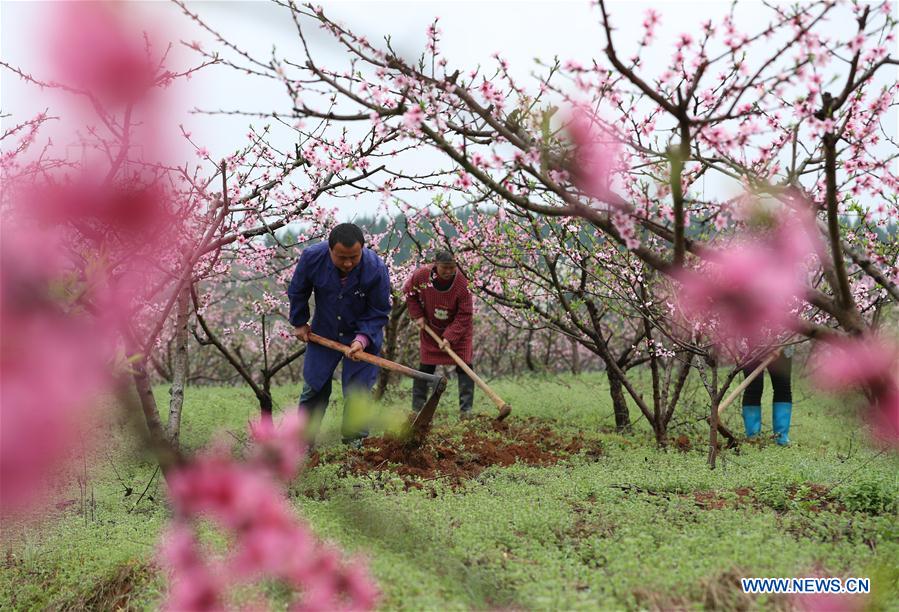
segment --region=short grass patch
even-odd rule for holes
[[[341,402],[335,397],[323,422],[317,458],[288,490],[293,504],[320,536],[366,556],[383,591],[383,608],[396,610],[513,608],[530,609],[783,609],[791,604],[783,598],[743,595],[738,578],[818,575],[871,577],[874,591],[872,609],[899,610],[899,459],[867,445],[863,434],[838,402],[799,391],[790,448],[764,442],[722,452],[717,469],[708,469],[702,404],[686,402],[671,430],[672,446],[659,450],[635,410],[636,432],[625,436],[615,433],[605,380],[601,375],[582,375],[495,380],[497,391],[515,408],[506,431],[492,425],[493,405],[479,395],[475,421],[459,422],[452,387],[444,395],[430,444],[456,467],[480,461],[478,469],[459,477],[436,465],[431,472],[408,470],[393,456],[370,463],[382,448],[373,440],[361,451],[348,451],[339,444]],[[153,609],[161,603],[167,581],[154,560],[156,541],[168,518],[164,488],[150,459],[136,455],[128,426],[111,426],[106,443],[70,491],[60,492],[59,507],[38,527],[4,526],[5,548],[0,563],[0,609]],[[258,410],[251,392],[240,388],[192,388],[187,390],[182,439],[188,450],[202,447],[218,432],[235,442],[245,440],[246,423]],[[506,447],[527,442],[547,460],[529,461],[522,453],[491,462],[473,440]],[[406,383],[385,400],[380,409],[405,410],[410,398]],[[276,403],[292,410],[299,385],[277,388]],[[265,587],[275,602],[286,603],[285,594],[273,584]],[[742,428],[733,409],[725,417],[735,432]]]

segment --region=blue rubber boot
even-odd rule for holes
[[[759,435],[761,428],[761,406],[748,406],[744,405],[742,408],[742,413],[744,424],[745,433],[748,438],[753,438]]]
[[[785,446],[789,444],[789,439],[788,435],[791,421],[792,404],[788,402],[777,402],[773,404],[772,417],[772,426],[775,437],[775,441],[778,445]]]

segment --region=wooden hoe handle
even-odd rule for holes
[[[493,402],[499,410],[499,414],[496,420],[502,420],[508,416],[511,412],[511,406],[504,401],[449,347],[447,342],[444,346],[444,341],[435,331],[425,324],[423,328],[439,345],[443,345],[444,350],[455,362],[481,389]]]
[[[378,366],[382,368],[403,374],[412,378],[424,380],[430,383],[437,383],[444,377],[434,374],[430,374],[416,370],[407,366],[364,352],[359,352],[357,356],[359,360]],[[310,341],[330,349],[341,352],[345,355],[349,351],[350,347],[346,345],[310,332],[308,336]]]
[[[719,416],[727,406],[731,404],[746,387],[759,375],[763,373],[766,367],[780,355],[781,350],[776,350],[760,363],[755,370],[745,377],[744,381],[733,390],[718,406]]]

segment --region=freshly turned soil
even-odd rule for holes
[[[529,421],[508,421],[498,422],[488,417],[481,417],[465,423],[461,438],[450,439],[438,428],[433,429],[421,446],[410,445],[404,440],[388,437],[366,438],[362,450],[347,452],[347,467],[354,473],[359,474],[377,471],[390,471],[405,477],[416,477],[416,481],[444,478],[452,484],[459,484],[464,480],[476,477],[488,466],[507,466],[517,463],[541,466],[552,465],[584,450],[588,456],[599,456],[602,452],[600,442],[585,440],[581,437],[563,438],[548,427],[536,425]]]

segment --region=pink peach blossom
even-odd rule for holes
[[[619,200],[613,197],[611,190],[612,173],[620,148],[620,143],[610,132],[597,126],[596,118],[581,108],[576,108],[568,125],[568,132],[574,147],[574,160],[572,172],[575,185],[588,196],[609,203],[615,203]]]
[[[808,594],[794,595],[790,598],[797,609],[803,612],[860,612],[865,609],[866,596],[857,594],[818,593],[816,594]]]
[[[301,599],[292,606],[293,610],[371,609],[377,604],[378,592],[360,561],[344,562],[336,549],[319,543],[307,526],[295,516],[274,477],[282,478],[296,472],[298,452],[287,447],[298,448],[302,424],[296,417],[283,419],[279,427],[267,421],[253,423],[251,432],[256,444],[249,463],[241,464],[234,460],[224,446],[215,446],[169,475],[169,491],[176,513],[176,528],[163,547],[163,559],[173,575],[168,604],[169,609],[210,609],[226,599],[229,585],[273,578],[281,580],[303,594]],[[189,524],[200,518],[209,518],[232,537],[231,552],[215,564],[201,553]],[[210,580],[213,565],[225,581],[221,584]]]
[[[820,342],[813,355],[812,366],[812,375],[817,384],[823,389],[831,391],[842,391],[852,387],[862,387],[881,384],[896,374],[899,355],[899,348],[881,337],[872,335],[860,337],[839,337]]]
[[[2,225],[0,244],[0,323],[3,339],[0,349],[0,509],[3,514],[22,511],[41,501],[42,494],[80,444],[81,427],[98,394],[105,390],[111,379],[109,368],[113,336],[93,318],[72,313],[78,306],[64,302],[55,292],[67,282],[73,283],[72,273],[61,252],[54,246],[59,237],[48,232],[39,233],[23,228],[14,228],[12,220],[6,219]]]
[[[224,600],[225,588],[221,573],[214,570],[213,566],[205,561],[198,541],[193,531],[185,525],[177,524],[163,537],[160,553],[161,560],[168,566],[177,569],[177,579],[172,582],[164,609],[174,612],[215,612],[225,610]]]
[[[135,102],[145,96],[158,77],[155,73],[155,64],[144,46],[144,39],[124,23],[124,14],[109,3],[64,3],[55,9],[48,36],[51,59],[56,68],[58,81],[96,96],[103,103],[116,105]]]
[[[792,307],[797,299],[801,298],[805,290],[801,276],[793,263],[783,258],[778,251],[765,244],[751,242],[731,247],[708,257],[708,262],[700,268],[678,272],[674,275],[681,285],[679,293],[681,304],[689,321],[714,322],[714,342],[731,351],[735,351],[743,341],[750,349],[766,341],[770,333],[779,333],[790,328]]]
[[[879,441],[899,447],[899,367],[899,345],[879,336],[870,334],[858,337],[839,337],[826,339],[817,346],[812,359],[812,377],[822,389],[834,392],[862,391],[870,402],[862,416],[870,423],[874,437]]]
[[[296,474],[299,468],[299,464],[306,452],[306,445],[302,435],[305,423],[305,418],[295,411],[289,411],[276,423],[266,419],[262,419],[251,423],[250,428],[251,436],[254,442],[253,449],[253,463],[261,467],[267,467],[279,478],[286,481],[291,480]]]
[[[420,105],[414,103],[403,116],[403,124],[405,128],[414,133],[419,133],[424,119],[424,113]]]

